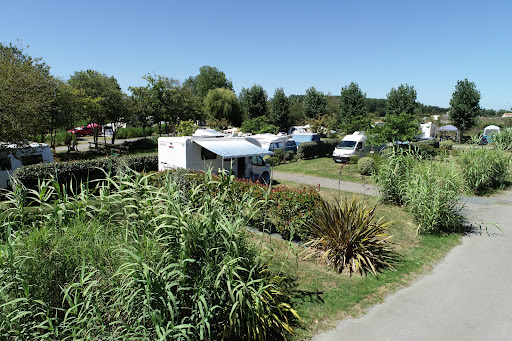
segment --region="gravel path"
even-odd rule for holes
[[[425,275],[410,286],[401,290],[390,296],[381,304],[369,309],[361,318],[344,320],[339,323],[336,329],[316,336],[313,341],[347,340],[512,340],[512,189],[502,194],[488,198],[463,197],[464,206],[463,213],[476,230],[463,237],[462,244],[452,249],[442,262],[435,267],[431,274]],[[377,190],[374,186],[338,181],[288,173],[274,172],[274,179],[293,181],[312,185],[338,189],[358,193],[377,194]],[[492,224],[498,224],[499,230]]]

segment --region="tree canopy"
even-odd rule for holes
[[[199,68],[199,74],[194,77],[189,77],[184,83],[184,85],[192,89],[195,95],[197,95],[200,102],[204,102],[203,101],[210,90],[219,88],[223,88],[233,90],[233,86],[231,81],[227,79],[225,74],[217,68],[215,67],[205,65]]]
[[[56,88],[56,82],[49,72],[49,67],[39,59],[35,59],[23,53],[23,49],[11,44],[7,46],[0,43],[0,142],[20,142],[41,132],[41,124],[51,108]]]
[[[474,82],[471,82],[466,79],[463,81],[459,80],[456,85],[450,101],[450,118],[453,124],[463,132],[469,129],[475,125],[480,111],[479,101],[481,96],[479,91],[477,90]]]
[[[386,108],[386,116],[390,114],[394,115],[398,115],[404,113],[409,114],[413,114],[415,109],[418,107],[417,99],[417,95],[416,91],[413,86],[405,85],[401,84],[398,88],[392,88],[387,95]]]
[[[247,119],[251,119],[260,116],[266,116],[268,111],[267,104],[267,99],[268,95],[262,86],[254,84],[250,89],[242,88],[239,97],[242,108],[244,114]]]
[[[328,113],[328,109],[326,96],[322,92],[318,91],[314,86],[306,90],[306,94],[303,101],[303,113],[304,117],[309,118],[318,118],[318,117]]]
[[[207,115],[209,121],[218,121],[216,122],[225,121],[233,125],[238,126],[241,124],[241,113],[239,103],[234,92],[228,89],[222,88],[210,90],[204,100],[204,104]]]
[[[277,88],[274,93],[273,97],[269,103],[269,122],[277,126],[281,129],[287,129],[290,123],[290,100],[286,96],[283,88]]]
[[[340,122],[345,132],[350,133],[357,131],[363,131],[370,127],[370,119],[368,115],[368,110],[366,102],[366,94],[359,87],[357,83],[352,82],[350,85],[346,86],[341,89],[341,95],[339,99],[339,104],[341,113]]]

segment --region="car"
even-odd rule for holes
[[[285,147],[285,151],[292,151],[293,153],[297,153],[297,146],[294,140],[293,139],[289,139],[286,143]]]

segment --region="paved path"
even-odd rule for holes
[[[371,195],[378,195],[378,190],[375,186],[368,184],[363,185],[363,184],[345,181],[341,181],[317,177],[292,173],[288,173],[273,171],[273,178],[276,180],[292,181],[300,183],[314,186],[318,186],[327,188],[338,189],[349,192]]]
[[[503,340],[512,340],[512,191],[508,190],[505,194],[489,198],[462,198],[465,205],[463,214],[468,217],[468,222],[483,228],[463,237],[462,244],[454,248],[441,263],[436,266],[431,274],[424,276],[408,287],[400,290],[385,300],[385,302],[370,309],[360,318],[341,321],[336,329],[316,336],[313,340],[317,341],[340,340]],[[275,172],[273,178],[338,189],[338,181],[300,175]],[[360,184],[341,182],[341,190],[361,193],[368,190]],[[495,228],[491,223],[497,223],[502,231]],[[371,191],[376,194],[376,188],[371,186]]]
[[[89,150],[89,142],[93,142],[93,137],[91,136],[83,136],[85,137],[80,137],[77,142],[77,151],[84,152]],[[137,137],[139,138],[121,139],[116,139],[115,141],[115,145],[121,144],[125,142],[126,141],[132,141],[142,139],[142,137]],[[67,146],[57,146],[55,149],[55,153],[60,153],[67,152],[68,148]],[[100,142],[105,142],[110,143],[111,141],[111,137],[107,137],[105,141],[103,137],[104,136],[100,136],[98,140]]]

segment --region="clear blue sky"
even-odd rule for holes
[[[481,106],[490,109],[510,109],[512,105],[512,19],[512,1],[479,0],[383,1],[185,1],[18,1],[1,1],[0,42],[6,43],[20,41],[29,47],[26,51],[29,55],[42,58],[51,68],[53,74],[66,80],[76,71],[91,69],[116,77],[125,92],[129,86],[145,85],[142,75],[152,72],[181,80],[197,75],[200,66],[207,65],[218,67],[232,80],[236,93],[255,84],[262,85],[271,98],[276,87],[283,87],[287,95],[304,93],[312,85],[322,92],[338,95],[342,87],[354,81],[372,98],[385,98],[390,89],[406,83],[415,87],[419,101],[425,104],[447,107],[457,81],[466,78],[475,83],[482,96]]]

